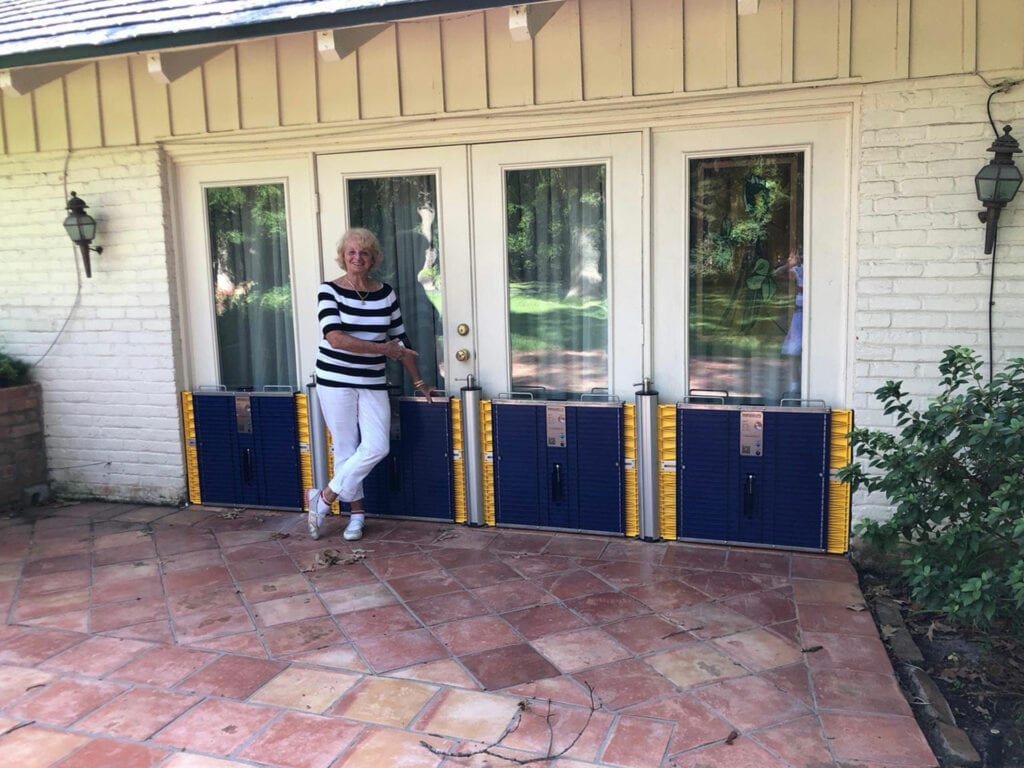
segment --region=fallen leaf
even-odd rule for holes
[[[813,653],[822,650],[824,646],[818,645],[813,646],[805,647],[801,649],[803,653]]]
[[[883,640],[889,640],[898,633],[899,629],[890,625],[882,625],[880,628],[880,633]]]
[[[855,611],[859,612],[864,611],[868,608],[862,603],[858,604],[850,604],[845,607],[851,611]]]
[[[725,740],[726,744],[730,745],[737,739],[739,735],[736,730],[732,730],[728,735]]]

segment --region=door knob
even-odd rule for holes
[[[463,349],[458,350],[455,354],[456,359],[460,362],[464,362],[468,361],[470,357],[470,353],[468,349]]]

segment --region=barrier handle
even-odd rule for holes
[[[253,470],[252,451],[248,448],[243,449],[243,476],[245,481],[248,482],[252,481],[253,477]]]
[[[562,487],[562,477],[561,464],[557,462],[553,464],[551,478],[551,490],[552,500],[559,503],[562,499],[563,494]]]
[[[746,517],[753,518],[754,514],[755,485],[756,477],[753,473],[747,473],[745,480],[744,505],[744,513]]]

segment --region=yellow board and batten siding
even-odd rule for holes
[[[149,74],[145,53],[83,61],[81,66],[25,95],[0,95],[0,149],[4,154],[145,144],[172,138],[425,116],[677,94],[704,94],[776,86],[816,86],[853,77],[864,82],[1024,68],[1024,2],[1004,0],[760,0],[756,14],[738,14],[736,3],[701,0],[566,0],[532,38],[515,41],[509,31],[509,7],[392,23],[340,60],[326,60],[318,55],[315,31],[237,42],[168,84]]]

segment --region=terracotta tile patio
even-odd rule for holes
[[[602,537],[371,519],[364,540],[347,545],[339,536],[343,520],[331,519],[329,537],[311,541],[301,514],[83,503],[40,508],[0,520],[0,603],[7,621],[0,628],[0,765],[28,768],[217,768],[264,766],[279,768],[471,768],[523,764],[568,768],[615,766],[619,768],[923,768],[937,765],[898,686],[850,566],[843,557],[676,543],[646,543]]]

